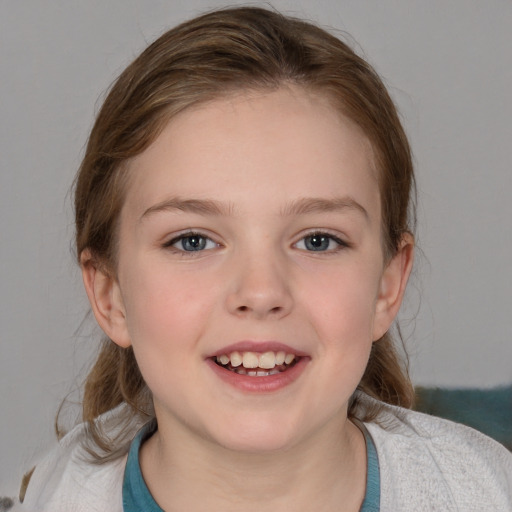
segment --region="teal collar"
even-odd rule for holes
[[[123,507],[123,512],[164,512],[155,501],[149,491],[141,473],[139,461],[139,453],[142,443],[150,437],[156,431],[156,422],[153,421],[146,424],[137,434],[131,444],[125,469],[122,493]]]
[[[142,510],[146,512],[164,512],[155,501],[149,491],[141,473],[139,461],[139,453],[142,443],[156,431],[156,425],[154,421],[145,425],[137,434],[131,444],[125,470],[122,493],[124,512],[138,512]],[[380,512],[380,474],[378,458],[374,443],[366,428],[361,426],[366,440],[367,462],[367,476],[365,497],[360,512]]]

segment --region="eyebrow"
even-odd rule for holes
[[[194,213],[205,216],[211,215],[220,216],[226,216],[232,214],[234,210],[234,206],[231,204],[225,204],[214,200],[206,199],[183,199],[176,197],[174,197],[158,203],[145,210],[140,219],[141,220],[151,215],[159,212],[174,211],[178,211]]]
[[[146,209],[140,218],[140,220],[159,212],[177,211],[194,213],[205,216],[228,216],[233,214],[236,209],[234,205],[230,203],[224,203],[209,199],[182,199],[178,197],[173,197],[158,203]],[[369,215],[366,209],[359,203],[349,196],[335,198],[302,198],[287,204],[280,212],[281,216],[303,215],[313,213],[336,212],[342,212],[348,210],[353,210],[362,213],[366,220],[369,220]]]
[[[346,196],[342,197],[329,199],[323,198],[303,198],[287,204],[281,213],[283,216],[309,214],[310,213],[339,212],[349,210],[353,210],[362,213],[366,220],[370,220],[369,214],[363,206],[350,196]]]

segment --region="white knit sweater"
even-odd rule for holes
[[[366,426],[374,441],[379,459],[381,484],[381,512],[431,512],[435,511],[482,512],[512,512],[512,455],[500,444],[470,428],[444,420],[384,404],[377,423],[367,423]],[[24,504],[16,506],[12,511],[49,512],[122,512],[122,484],[126,457],[101,465],[94,465],[84,461],[83,441],[85,436],[84,426],[79,425],[69,433],[49,455],[38,464],[29,484]],[[361,395],[363,406],[375,403],[368,396]],[[134,424],[133,435],[140,425]]]

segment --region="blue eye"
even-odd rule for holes
[[[164,247],[171,247],[179,251],[190,252],[197,252],[217,247],[217,244],[207,237],[203,235],[195,233],[184,233],[165,244]]]
[[[330,234],[319,232],[317,233],[313,233],[302,238],[296,245],[297,248],[304,250],[316,252],[322,252],[333,251],[341,247],[345,247],[348,245],[340,239]]]

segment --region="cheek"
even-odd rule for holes
[[[129,278],[122,284],[127,326],[135,351],[151,346],[158,349],[159,353],[165,351],[183,351],[199,337],[204,325],[204,320],[208,315],[208,310],[213,301],[212,291],[216,288],[205,283],[200,277],[189,272],[171,272],[167,265],[154,263],[149,265],[131,265],[138,270],[125,273]]]
[[[352,262],[350,265],[333,266],[329,269],[302,273],[306,282],[302,285],[303,295],[302,302],[308,304],[311,312],[315,316],[318,329],[325,331],[323,338],[335,342],[341,340],[361,339],[365,337],[371,340],[373,322],[380,281],[380,267],[360,261]]]
[[[207,299],[197,282],[167,273],[164,268],[153,267],[144,269],[139,266],[134,278],[125,283],[125,306],[127,326],[136,360],[145,381],[157,400],[167,396],[173,390],[179,389],[188,379],[197,380],[197,366],[198,344],[206,328],[207,308]]]
[[[351,265],[323,275],[319,273],[310,281],[309,286],[314,291],[302,299],[308,303],[311,324],[315,330],[314,335],[319,341],[316,345],[313,361],[318,367],[318,381],[311,388],[312,397],[321,409],[332,412],[337,411],[341,404],[346,404],[359,384],[366,368],[372,346],[372,331],[378,274],[371,266]]]

